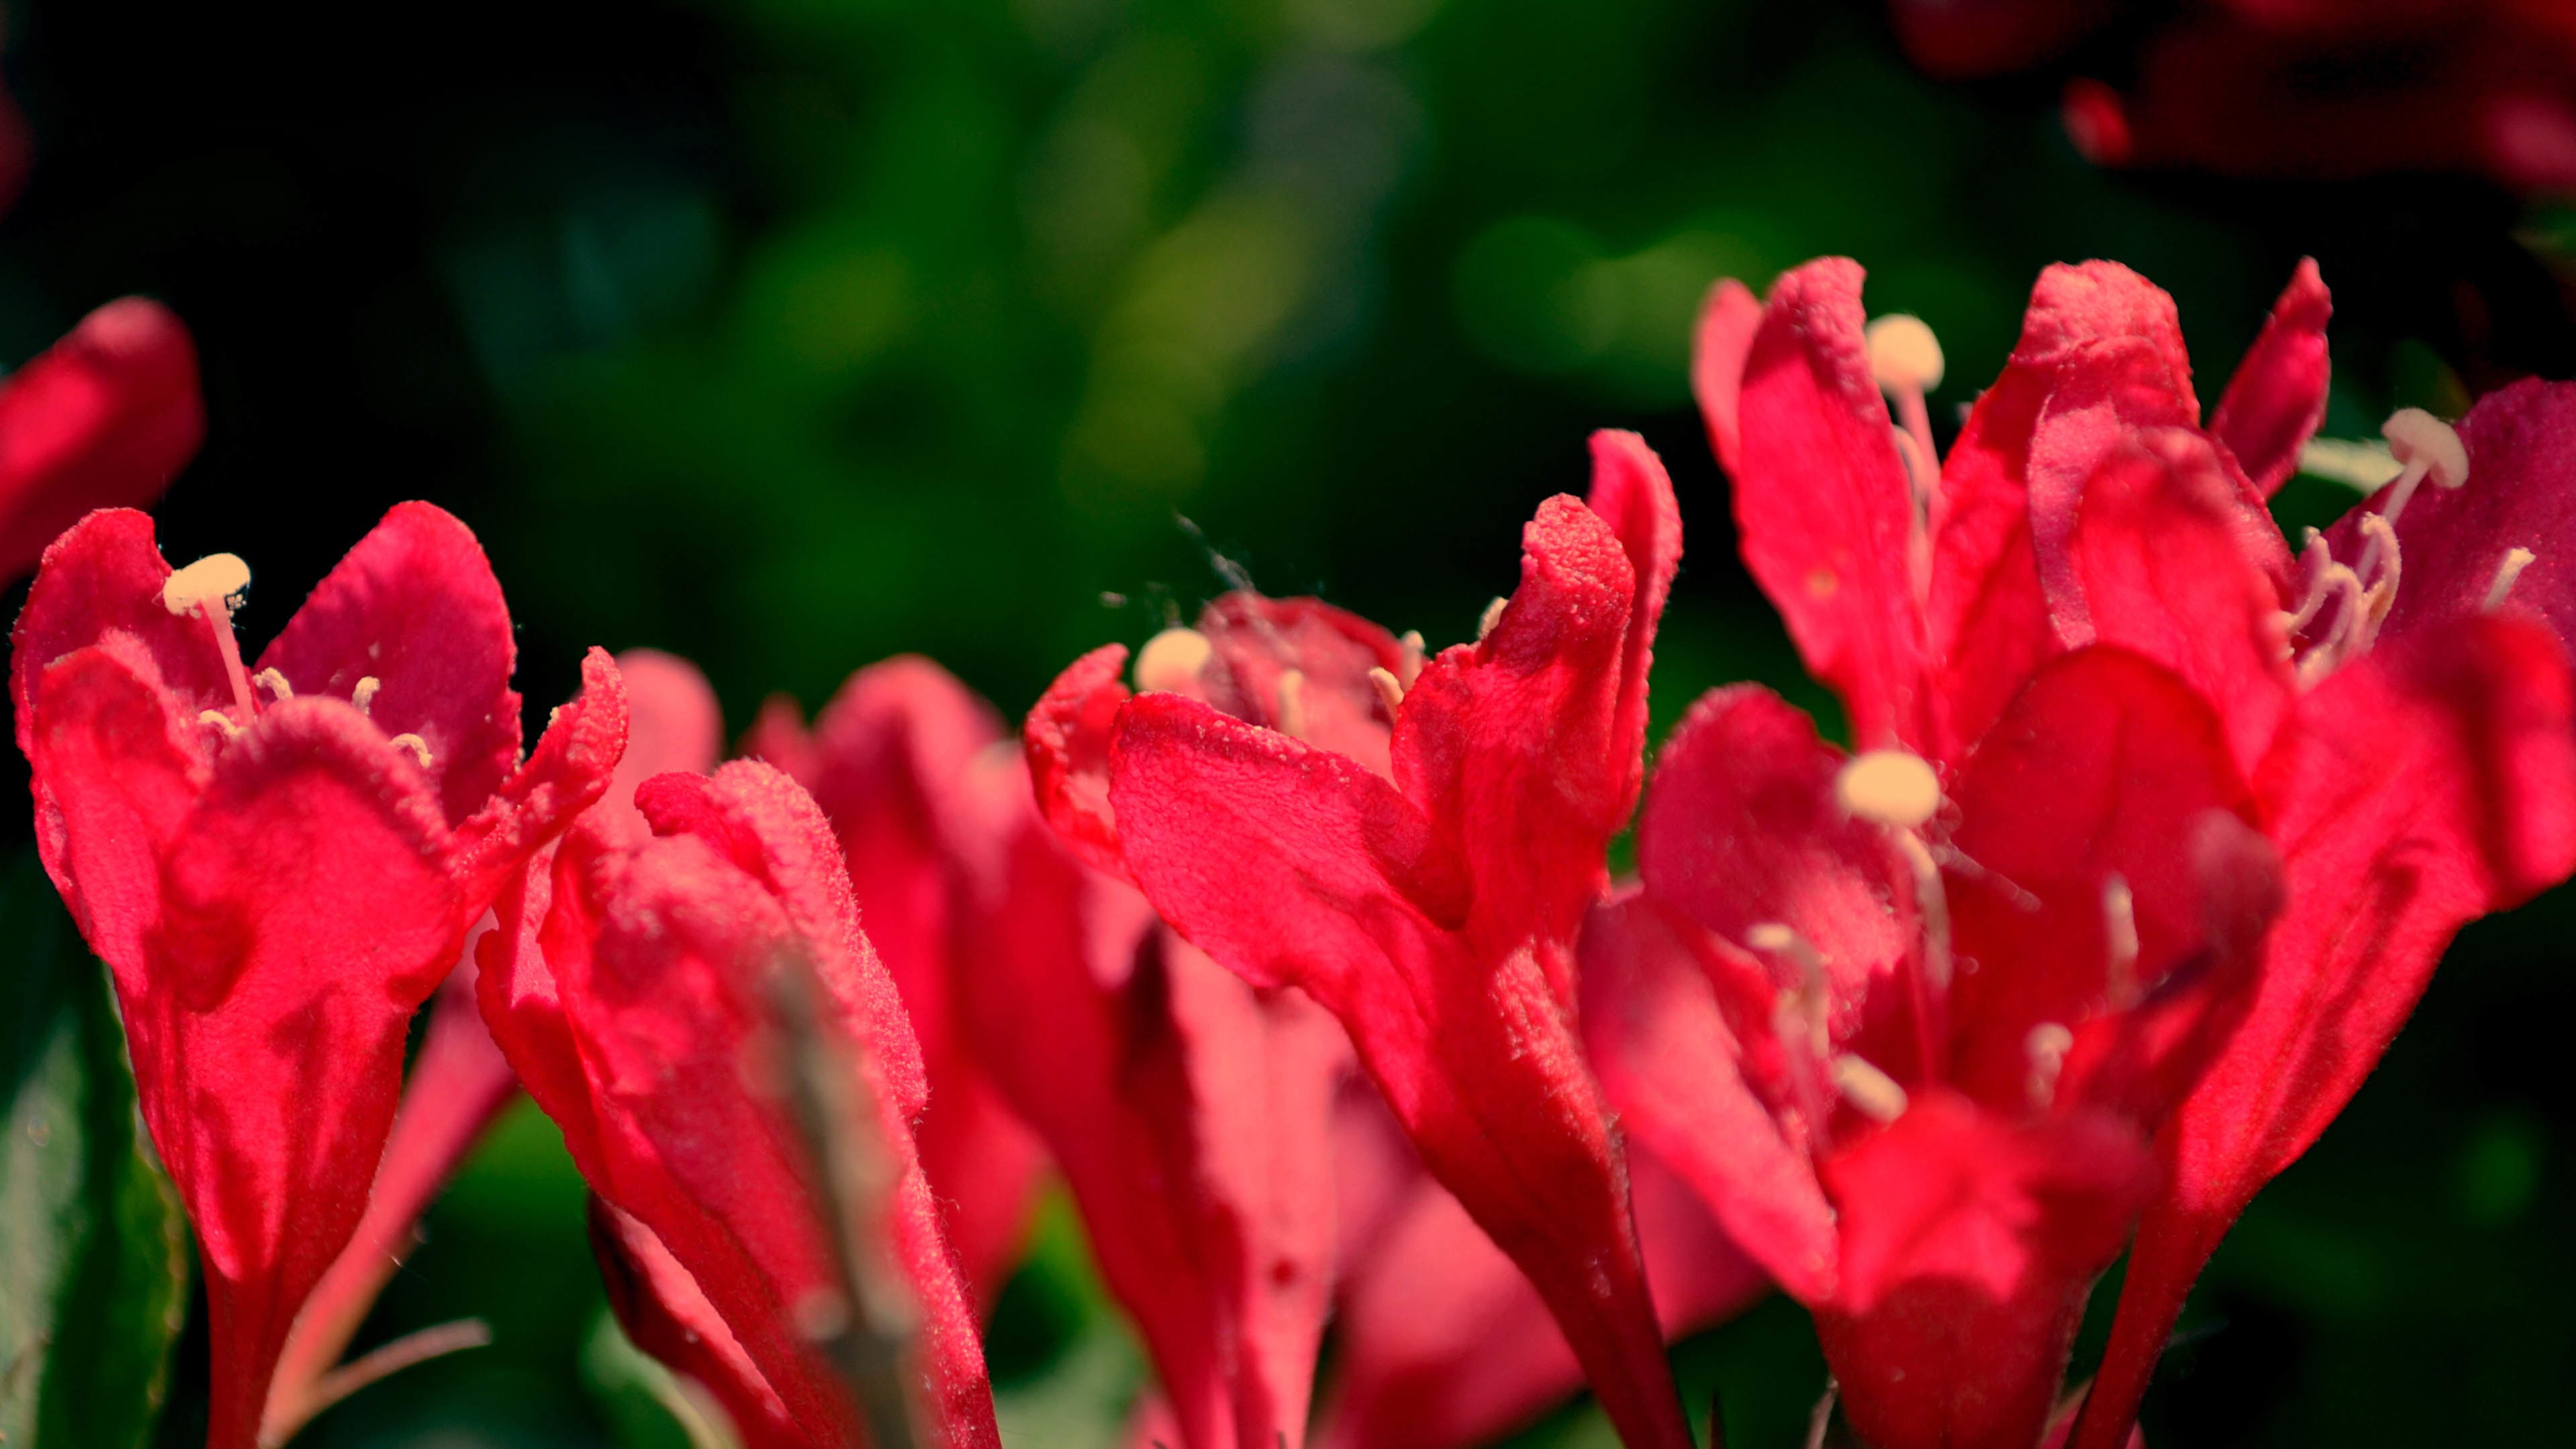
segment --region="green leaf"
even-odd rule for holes
[[[0,1445],[129,1449],[146,1441],[166,1392],[171,1348],[184,1320],[190,1259],[183,1216],[139,1126],[122,1033],[103,970],[88,954],[31,853],[23,853],[0,881],[0,1124],[0,1363]]]

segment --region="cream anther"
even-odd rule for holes
[[[1399,639],[1402,655],[1397,681],[1409,690],[1418,677],[1426,656],[1426,646],[1424,637],[1419,630],[1407,630]]]
[[[1138,691],[1191,692],[1212,653],[1212,644],[1204,634],[1190,628],[1171,628],[1158,633],[1138,652],[1132,672]]]
[[[227,715],[220,710],[209,709],[201,711],[197,721],[201,726],[210,724],[220,728],[228,740],[241,732],[241,728]]]
[[[432,757],[424,739],[416,733],[404,733],[392,737],[388,742],[392,747],[409,752],[423,770],[431,769]]]
[[[1369,669],[1368,678],[1374,687],[1391,724],[1396,717],[1404,696],[1404,687],[1393,673],[1381,667]]]
[[[1844,1055],[1834,1059],[1830,1069],[1834,1085],[1843,1098],[1864,1115],[1882,1124],[1892,1123],[1904,1114],[1910,1102],[1904,1088],[1874,1065],[1856,1056]]]
[[[2135,913],[2134,893],[2123,877],[2115,874],[2106,879],[2101,896],[2107,940],[2106,991],[2112,1008],[2123,1010],[2135,1005],[2141,996],[2136,970],[2140,949]]]
[[[253,684],[267,689],[274,699],[281,701],[290,700],[295,696],[291,684],[278,669],[272,667],[263,669],[253,676]]]
[[[2521,573],[2537,557],[2532,550],[2513,546],[2501,559],[2482,602],[2482,611],[2492,612],[2501,607],[2509,597]]]
[[[1302,739],[1305,733],[1306,715],[1303,696],[1305,680],[1301,670],[1290,669],[1281,674],[1278,686],[1277,729],[1289,736]]]
[[[201,605],[228,601],[248,588],[251,576],[247,563],[235,554],[219,553],[210,555],[172,573],[163,585],[162,598],[165,608],[174,615],[182,615]]]
[[[1499,623],[1509,602],[1505,597],[1498,596],[1492,599],[1480,617],[1476,639],[1481,644]]]
[[[1944,375],[1944,355],[1935,335],[1925,322],[1909,314],[1889,313],[1868,323],[1864,336],[1866,356],[1875,381],[1884,390],[1912,389],[1924,393],[1938,388]]]
[[[2073,1035],[2066,1026],[2053,1022],[2044,1022],[2033,1027],[2025,1037],[2024,1048],[2029,1067],[2027,1090],[2033,1108],[2045,1110],[2051,1104],[2066,1055],[2073,1045]]]
[[[1936,774],[1923,759],[1902,750],[1883,749],[1866,752],[1851,759],[1838,773],[1835,783],[1836,798],[1846,813],[1881,824],[1910,830],[1923,824],[1939,809],[1942,797]]]
[[[2381,429],[2394,457],[2411,472],[2430,477],[2437,486],[2455,490],[2468,480],[2469,462],[2456,430],[2421,409],[2407,408],[2390,415]],[[2392,520],[2402,507],[2402,497],[2394,500],[2387,511]]]
[[[372,701],[381,687],[381,681],[372,675],[359,678],[353,689],[351,702],[362,715],[371,715]]]

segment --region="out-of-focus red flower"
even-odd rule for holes
[[[2080,150],[2102,165],[2186,168],[2240,176],[2344,177],[2414,171],[2474,171],[2527,191],[2576,192],[2576,10],[2551,0],[1894,0],[1890,9],[1908,54],[1927,71],[1949,78],[1992,75],[2053,64],[2111,25],[2140,37],[2115,74],[2079,74],[2067,86],[2064,119]]]
[[[1529,1283],[1448,1193],[1424,1173],[1397,1125],[1364,1082],[1344,1092],[1335,1135],[1343,1262],[1335,1322],[1338,1351],[1321,1442],[1331,1449],[1462,1449],[1494,1442],[1580,1389],[1584,1376],[1559,1327]],[[1675,1339],[1725,1321],[1769,1291],[1769,1278],[1719,1228],[1696,1193],[1637,1141],[1626,1144],[1638,1232],[1664,1333]]]
[[[770,1000],[779,970],[808,970],[818,987],[817,1027],[853,1050],[852,1095],[875,1110],[869,1147],[885,1185],[876,1233],[887,1273],[907,1288],[916,1318],[912,1353],[927,1429],[954,1449],[998,1444],[972,1307],[942,1234],[909,1127],[925,1103],[920,1058],[894,986],[868,945],[829,824],[801,787],[767,764],[737,761],[708,777],[669,773],[644,782],[635,798],[649,834],[619,812],[595,812],[503,894],[481,958],[484,1016],[523,1083],[556,1123],[595,1194],[658,1240],[725,1327],[751,1370],[707,1385],[760,1398],[726,1405],[746,1433],[767,1443],[841,1444],[859,1433],[858,1409],[804,1329],[851,1314],[812,1175],[817,1170],[784,1096],[790,1070]],[[653,1305],[626,1304],[630,1324],[656,1308],[688,1323],[691,1295],[662,1291],[650,1250],[642,1257]],[[602,1233],[603,1253],[619,1250],[622,1234]]]
[[[1733,1236],[1812,1306],[1856,1427],[1876,1445],[2037,1443],[2086,1285],[2150,1208],[2088,1442],[2116,1443],[2182,1291],[2242,1204],[2340,1109],[2419,994],[2434,955],[2462,921],[2563,876],[2576,856],[2576,760],[2565,655],[2542,620],[2565,607],[2532,555],[2564,505],[2527,487],[2562,428],[2550,392],[2522,390],[2464,428],[2500,465],[2482,489],[2457,437],[2420,413],[2389,424],[2406,474],[2294,562],[2263,510],[2323,406],[2325,292],[2305,266],[2205,427],[2168,298],[2124,269],[2096,263],[2043,276],[2014,356],[1940,465],[1919,403],[1939,356],[1918,323],[1864,331],[1856,266],[1826,260],[1785,275],[1764,308],[1731,283],[1711,298],[1696,373],[1713,440],[1734,481],[1745,555],[1816,673],[1841,694],[1863,754],[1847,759],[1776,699],[1749,689],[1712,695],[1666,748],[1639,842],[1645,896],[1603,919],[1585,1021],[1624,1119],[1704,1191]],[[2401,546],[2439,564],[2411,629],[2395,625]]]
[[[1000,719],[953,678],[927,659],[902,657],[854,674],[807,734],[790,700],[773,700],[745,742],[745,753],[777,764],[804,784],[833,823],[870,940],[898,988],[921,1048],[931,1101],[915,1128],[924,1170],[942,1204],[947,1229],[980,1310],[988,1314],[1018,1256],[1045,1156],[1036,1138],[1007,1106],[974,1043],[958,997],[971,989],[994,989],[964,956],[955,898],[961,799],[975,755],[1004,737]]]
[[[476,928],[434,1003],[425,1042],[409,1077],[361,1223],[301,1310],[279,1360],[263,1422],[262,1442],[283,1443],[336,1396],[335,1364],[414,1241],[421,1216],[485,1131],[517,1094],[517,1080],[483,1023],[476,990],[475,946],[490,923],[488,915]],[[671,655],[639,648],[616,656],[628,711],[629,740],[598,809],[633,813],[634,790],[643,779],[669,771],[703,772],[714,768],[722,739],[721,718],[712,691],[695,667]]]
[[[205,425],[194,345],[181,322],[157,302],[131,296],[99,307],[54,346],[0,382],[0,583],[17,578],[36,563],[51,540],[94,508],[150,506],[202,443]],[[5,150],[7,113],[0,111],[0,150]]]
[[[625,738],[624,700],[614,665],[595,650],[584,665],[584,691],[521,762],[512,632],[500,591],[472,534],[448,514],[419,503],[400,505],[341,562],[249,671],[231,632],[232,600],[249,581],[240,560],[221,554],[174,574],[158,554],[149,517],[122,509],[93,513],[52,545],[15,630],[12,681],[18,743],[31,761],[39,851],[92,948],[109,963],[125,1017],[142,1113],[197,1232],[213,1328],[211,1446],[244,1449],[255,1441],[272,1371],[297,1310],[358,1224],[396,1106],[406,1028],[507,876],[605,788]]]
[[[1476,641],[1424,661],[1420,646],[1309,601],[1222,600],[1241,622],[1160,637],[1138,664],[1144,692],[1129,698],[1118,678],[1125,651],[1112,645],[1072,665],[1031,716],[1026,737],[1042,809],[1104,868],[1128,872],[1167,922],[1258,988],[1299,987],[1336,1016],[1427,1165],[1538,1288],[1622,1436],[1632,1445],[1685,1445],[1690,1437],[1667,1371],[1631,1217],[1621,1150],[1574,1033],[1575,935],[1606,886],[1605,845],[1632,810],[1642,771],[1646,670],[1653,631],[1679,551],[1678,514],[1660,464],[1633,435],[1604,433],[1594,439],[1595,481],[1589,504],[1564,496],[1546,501],[1525,533],[1521,586]]]

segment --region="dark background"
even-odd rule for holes
[[[1454,640],[1516,575],[1515,531],[1540,497],[1581,487],[1589,429],[1640,429],[1676,474],[1690,543],[1659,652],[1658,719],[1718,681],[1754,676],[1824,709],[1734,558],[1722,486],[1686,396],[1687,325],[1706,285],[1841,251],[1871,267],[1871,309],[1920,313],[1949,350],[1941,430],[2008,351],[2031,278],[2050,260],[2115,257],[2173,291],[2211,399],[2299,255],[2317,255],[2338,301],[2331,435],[2363,437],[2397,404],[2445,412],[2514,375],[2576,373],[2557,256],[2568,218],[2454,179],[2264,186],[2095,173],[2058,133],[2049,78],[1983,89],[1935,86],[1905,68],[1874,9],[1855,0],[705,0],[692,4],[533,0],[350,12],[54,0],[11,5],[5,73],[37,136],[33,183],[0,225],[0,360],[26,359],[100,301],[139,290],[170,302],[202,348],[211,437],[158,513],[173,560],[230,549],[259,571],[242,628],[257,641],[392,501],[431,498],[478,529],[512,598],[533,712],[568,694],[582,645],[671,647],[705,667],[737,727],[772,690],[817,706],[852,668],[899,650],[930,652],[1013,712],[1081,648],[1144,635],[1218,588],[1210,546],[1276,593],[1318,592],[1395,626]],[[2571,1089],[2558,1039],[2576,1001],[2564,894],[2465,936],[2387,1063],[2321,1145],[2262,1198],[2214,1265],[2148,1411],[2160,1445],[2537,1442],[2559,1423],[2575,1354]],[[498,1342],[367,1390],[308,1431],[314,1446],[671,1443],[600,1323],[576,1180],[542,1119],[521,1105],[444,1201],[361,1344],[458,1315],[488,1318]],[[992,1344],[1008,1429],[1031,1446],[1103,1443],[1139,1371],[1055,1207]],[[1792,1445],[1823,1379],[1802,1314],[1778,1301],[1678,1351],[1693,1393],[1720,1390],[1736,1445]],[[2302,479],[2279,509],[2292,524],[2338,513],[2354,495]],[[1529,1442],[1607,1443],[1598,1417],[1567,1412]],[[185,1381],[164,1441],[187,1442]]]

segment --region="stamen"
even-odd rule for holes
[[[1924,395],[1939,386],[1944,374],[1944,358],[1935,334],[1918,318],[1905,314],[1887,314],[1869,323],[1864,336],[1865,351],[1876,383],[1894,402],[1899,423],[1918,456],[1908,460],[1909,475],[1916,478],[1916,495],[1927,509],[1937,490],[1940,458],[1929,425]]]
[[[1750,949],[1785,959],[1798,971],[1798,988],[1781,994],[1774,1012],[1774,1033],[1798,1060],[1790,1075],[1799,1105],[1817,1139],[1823,1136],[1829,1116],[1824,1079],[1831,1054],[1829,982],[1823,957],[1803,936],[1783,923],[1765,922],[1748,927],[1744,940]],[[1825,1145],[1819,1140],[1811,1145],[1819,1151]]]
[[[1278,730],[1294,738],[1303,738],[1306,724],[1303,697],[1304,677],[1301,670],[1289,669],[1281,675],[1278,687]]]
[[[1904,1088],[1871,1063],[1851,1054],[1834,1058],[1831,1067],[1832,1080],[1843,1098],[1864,1115],[1882,1124],[1893,1123],[1907,1110],[1909,1100]]]
[[[1844,765],[1834,781],[1837,799],[1846,813],[1881,824],[1909,830],[1929,820],[1938,809],[1942,799],[1937,777],[1927,762],[1905,750],[1883,749],[1857,755]]]
[[[2459,488],[2468,480],[2469,460],[2456,430],[2421,409],[2407,408],[2390,415],[2381,429],[2394,457],[2410,472],[2427,476],[2445,491]],[[2386,514],[2394,523],[2403,503],[2394,499]]]
[[[2323,605],[2331,586],[2329,575],[2336,566],[2330,548],[2319,529],[2311,527],[2305,530],[2305,539],[2300,557],[2308,572],[2308,582],[2300,607],[2283,615],[2285,635],[2294,636],[2308,626]]]
[[[2301,473],[2338,482],[2367,494],[2373,493],[2400,475],[2404,468],[2385,444],[2373,441],[2317,438],[2302,446],[2297,466]]]
[[[243,722],[256,717],[256,704],[230,624],[232,608],[251,580],[247,564],[235,554],[212,554],[172,573],[162,587],[163,606],[175,616],[195,611],[208,622]]]
[[[1493,598],[1480,617],[1476,639],[1481,644],[1499,623],[1509,602],[1505,597],[1498,596]]]
[[[227,740],[241,733],[241,726],[237,725],[230,717],[220,710],[208,709],[200,712],[197,720],[200,725],[212,724],[221,728]]]
[[[1368,678],[1374,687],[1391,723],[1395,720],[1403,700],[1405,691],[1395,674],[1381,667],[1369,669]]]
[[[2402,557],[2397,536],[2392,525],[2381,515],[2363,514],[2359,525],[2369,544],[2365,552],[2366,561],[2375,555],[2379,566],[2365,594],[2360,623],[2356,626],[2353,653],[2367,650],[2375,640],[2378,629],[2393,607],[2402,572]]]
[[[219,553],[210,555],[172,573],[163,585],[162,596],[165,607],[172,615],[182,615],[206,603],[229,603],[248,588],[251,576],[247,563],[235,554]]]
[[[353,689],[351,702],[362,715],[371,715],[372,701],[381,687],[381,681],[372,675],[359,678]]]
[[[432,767],[432,759],[430,750],[421,736],[414,733],[403,733],[393,737],[387,742],[393,747],[407,751],[412,754],[420,768],[426,771]]]
[[[2510,548],[2499,564],[2483,600],[2482,612],[2494,612],[2506,602],[2523,570],[2535,560],[2536,556],[2532,550],[2520,547]]]
[[[291,700],[294,696],[292,686],[279,669],[272,667],[259,671],[252,679],[254,686],[267,688],[274,699],[280,701]]]
[[[1945,892],[1938,865],[1918,834],[1911,830],[1898,830],[1892,833],[1900,855],[1913,875],[1925,939],[1924,964],[1929,983],[1936,994],[1945,994],[1952,980],[1951,932]],[[1927,1050],[1927,1071],[1931,1061]]]
[[[2029,1064],[2027,1090],[2033,1109],[2044,1110],[2051,1106],[2057,1081],[2063,1067],[2065,1057],[2073,1044],[2073,1035],[2066,1026],[2053,1022],[2044,1022],[2032,1028],[2025,1038],[2024,1048]]]
[[[2134,893],[2123,877],[2113,873],[2104,883],[2102,899],[2107,940],[2106,991],[2113,1010],[2128,1010],[2142,998],[2135,971],[2141,948],[2136,923]]]
[[[1169,628],[1155,635],[1139,652],[1132,670],[1137,690],[1145,692],[1193,692],[1212,653],[1212,644],[1204,634],[1189,628]]]
[[[1420,674],[1426,655],[1425,639],[1419,630],[1409,630],[1398,639],[1402,650],[1398,682],[1409,690]]]

